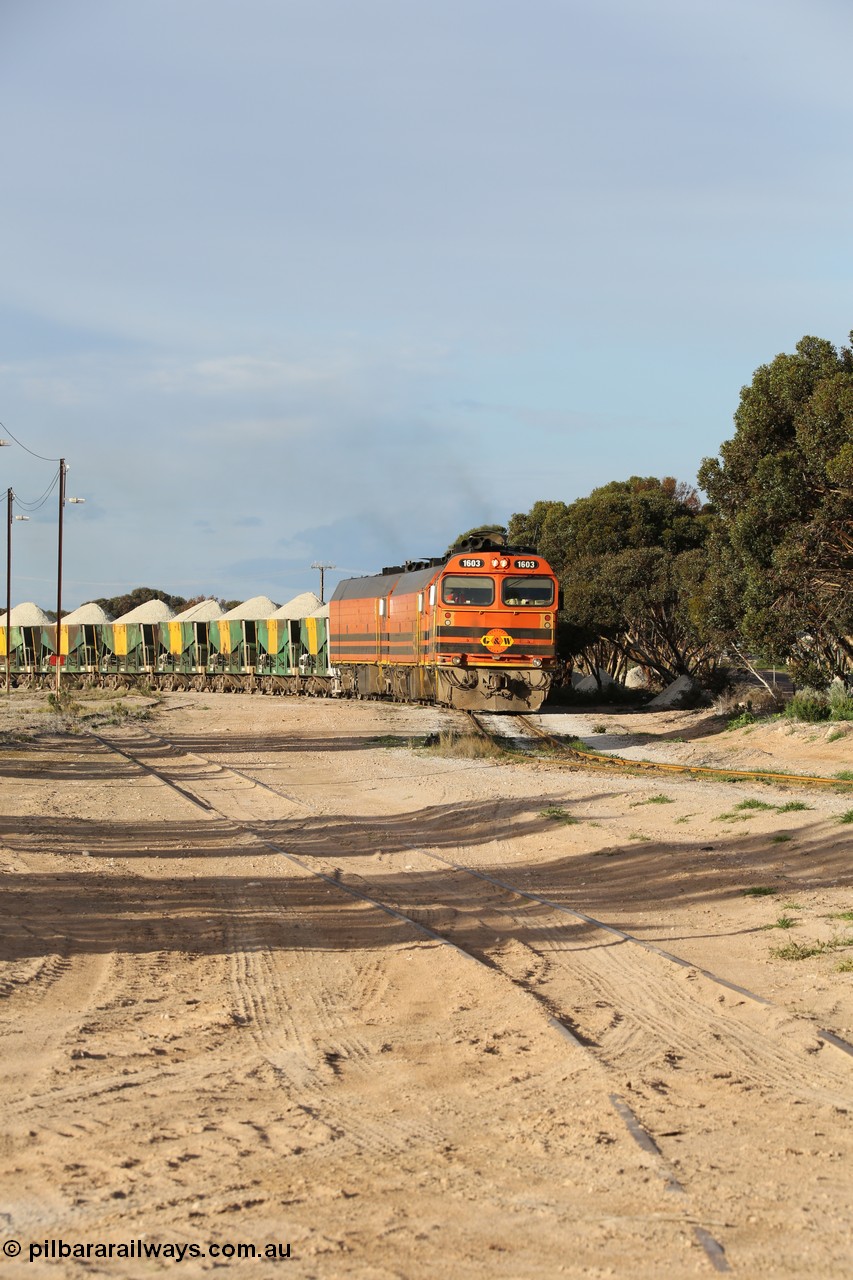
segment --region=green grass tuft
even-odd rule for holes
[[[561,806],[553,805],[539,811],[539,816],[557,821],[563,824],[571,824],[575,823],[579,820]]]
[[[441,756],[472,759],[485,758],[498,758],[504,756],[504,751],[490,739],[478,734],[460,733],[442,730],[436,735],[430,735],[422,741],[424,748]]]
[[[774,895],[779,892],[777,888],[770,886],[754,886],[743,890],[743,896],[757,897]]]
[[[786,960],[802,960],[823,954],[825,949],[823,944],[810,944],[800,943],[792,940],[778,948],[771,948],[770,954],[775,958]]]
[[[772,949],[770,954],[776,958],[790,960],[798,960],[810,958],[853,945],[853,937],[844,935],[836,937],[827,941],[810,943],[799,943],[792,940],[781,947]]]

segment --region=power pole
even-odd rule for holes
[[[14,495],[13,490],[10,486],[7,490],[7,533],[6,596],[5,659],[5,691],[9,695],[11,687],[11,558],[11,541]]]
[[[31,517],[24,515],[13,516],[13,506],[15,497],[13,489],[9,487],[7,491],[7,528],[6,583],[6,620],[5,643],[6,650],[5,657],[6,662],[5,673],[5,692],[10,694],[11,684],[11,539],[13,519],[17,521],[28,521]]]
[[[55,684],[57,696],[60,692],[61,672],[61,620],[62,578],[63,536],[63,523],[65,499],[66,473],[66,467],[65,458],[60,458],[59,470],[58,558],[57,576],[56,643],[55,651],[56,667],[56,680]]]
[[[325,570],[334,570],[337,566],[334,564],[326,562],[312,562],[311,568],[320,570],[320,600],[321,606],[324,602],[324,580]]]
[[[60,458],[59,471],[59,497],[58,542],[57,592],[56,651],[56,693],[60,694],[61,676],[61,621],[63,550],[63,531],[64,509],[66,501],[66,475],[68,469],[64,458]],[[85,503],[85,498],[72,497],[67,501],[73,504]]]

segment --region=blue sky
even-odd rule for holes
[[[88,500],[65,511],[65,606],[147,584],[183,595],[286,598],[317,583],[311,560],[331,561],[348,573],[370,572],[399,559],[439,553],[460,530],[636,473],[693,479],[700,461],[730,435],[739,391],[756,367],[810,332],[842,344],[853,326],[850,237],[853,10],[845,0],[517,0],[301,0],[148,0],[141,6],[98,0],[0,0],[0,230],[0,421],[34,452],[69,460],[68,492]],[[29,523],[14,525],[14,598],[55,604],[56,509],[53,497]],[[15,446],[0,451],[0,484],[31,500],[49,487],[52,469]]]

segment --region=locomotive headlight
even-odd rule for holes
[[[504,569],[508,567],[509,563],[508,559],[502,558],[499,562],[500,567]]]
[[[531,664],[535,667],[540,668],[542,667],[542,658],[534,657]]]

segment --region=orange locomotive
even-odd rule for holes
[[[429,701],[464,709],[519,712],[539,709],[547,696],[557,664],[555,648],[558,586],[554,573],[542,557],[525,548],[505,546],[485,538],[472,539],[450,556],[382,570],[382,574],[345,580],[338,585],[330,602],[329,659],[344,696],[387,696],[400,701]]]

